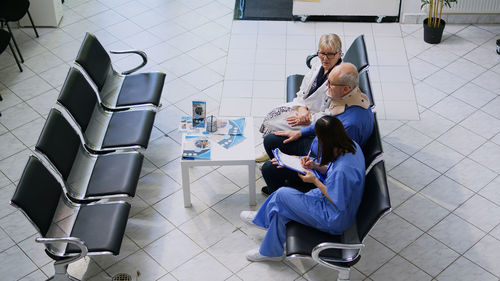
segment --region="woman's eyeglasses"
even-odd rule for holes
[[[330,59],[334,57],[337,53],[338,52],[331,53],[327,53],[318,51],[317,54],[317,56],[325,58],[324,57],[326,57],[328,59]]]

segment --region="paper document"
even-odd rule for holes
[[[300,158],[296,156],[292,156],[284,153],[282,152],[277,148],[273,150],[273,153],[279,165],[286,168],[293,170],[305,175],[307,170],[303,168],[300,162]]]

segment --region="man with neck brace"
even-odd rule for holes
[[[327,113],[337,117],[344,125],[347,135],[363,147],[373,130],[374,119],[370,106],[370,102],[367,96],[361,92],[358,86],[358,73],[356,67],[349,63],[343,63],[333,69],[329,75],[326,84],[328,88],[327,95],[332,99]],[[265,137],[263,142],[266,152],[271,159],[273,158],[272,150],[278,148],[283,152],[290,155],[296,155],[301,156],[310,154],[314,158],[318,150],[318,142],[314,132],[314,124],[297,131],[279,131]],[[267,185],[261,189],[264,194],[269,195],[282,186],[288,186],[306,192],[311,188],[298,177],[297,173],[287,169],[277,168],[275,159],[265,162],[262,168],[262,175]]]

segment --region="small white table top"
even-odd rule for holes
[[[191,165],[203,165],[203,163],[210,163],[210,165],[220,165],[229,164],[229,162],[238,162],[255,161],[255,151],[254,136],[253,117],[245,117],[245,126],[244,130],[243,135],[246,138],[241,142],[228,149],[224,148],[223,146],[219,145],[215,139],[217,132],[209,134],[208,135],[211,142],[211,154],[209,160],[197,159],[191,160],[181,159],[181,162],[188,162],[193,164]],[[232,163],[233,165],[236,163]]]

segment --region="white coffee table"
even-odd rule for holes
[[[251,117],[245,117],[245,125],[244,134],[245,140],[229,149],[223,147],[213,140],[214,135],[210,134],[211,144],[211,156],[210,160],[181,160],[182,183],[185,207],[191,207],[190,188],[189,168],[196,166],[214,166],[237,165],[248,165],[249,181],[249,205],[253,206],[256,205],[255,171],[255,152],[253,118]]]

